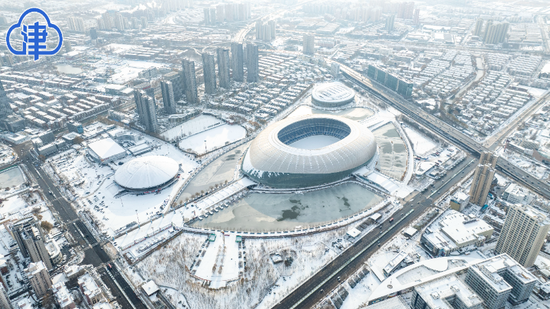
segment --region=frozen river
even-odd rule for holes
[[[254,231],[264,231],[291,230],[295,228],[321,225],[330,222],[352,215],[363,210],[371,208],[380,202],[384,198],[354,183],[348,183],[331,188],[300,194],[267,194],[253,193],[238,201],[233,205],[201,221],[197,221],[193,225],[197,227],[202,227],[231,230]]]

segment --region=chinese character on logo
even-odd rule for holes
[[[10,27],[6,35],[6,43],[9,50],[15,55],[28,55],[33,56],[34,61],[37,61],[41,55],[54,55],[61,49],[63,38],[62,33],[58,26],[50,22],[49,18],[44,11],[37,8],[30,8],[21,15],[17,23]],[[21,32],[22,50],[15,50],[10,43],[12,31],[17,28],[21,28]],[[46,21],[46,24],[41,24],[37,20],[34,24],[22,25],[22,21],[28,14],[34,12],[42,15]],[[58,43],[55,49],[51,50],[47,50],[46,39],[51,32],[47,32],[48,28],[54,29],[58,35]]]

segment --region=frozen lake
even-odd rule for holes
[[[340,139],[332,136],[324,135],[317,135],[315,136],[310,136],[297,141],[289,145],[290,146],[295,148],[306,149],[316,149],[324,147],[340,141]]]
[[[232,125],[225,124],[194,135],[188,138],[181,140],[178,147],[183,150],[190,150],[198,154],[203,154],[239,140],[246,137],[246,129],[239,125]]]
[[[0,172],[0,188],[12,187],[16,187],[19,186],[25,182],[25,179],[22,172],[19,167],[14,167]]]
[[[352,120],[359,121],[366,119],[374,115],[374,113],[372,110],[365,108],[353,108],[340,111],[327,111],[314,108],[307,106],[299,106],[294,112],[289,115],[289,117],[300,117],[308,115],[317,114],[325,114],[330,115],[341,116]]]
[[[228,152],[212,162],[198,173],[189,183],[181,195],[178,201],[184,202],[193,195],[202,191],[206,191],[215,185],[231,181],[234,177],[235,171],[238,167],[238,163],[244,152],[248,147],[250,143],[246,143]]]
[[[364,188],[357,184],[349,183],[322,190],[300,194],[267,194],[253,193],[238,201],[233,205],[201,221],[195,222],[192,226],[231,230],[267,231],[288,230],[300,227],[316,226],[328,223],[372,207],[384,199],[370,190]]]

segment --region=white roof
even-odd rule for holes
[[[157,187],[162,185],[174,178],[177,174],[179,170],[179,164],[169,157],[157,156],[144,156],[132,160],[126,163],[117,170],[115,174],[115,181],[122,187],[130,189],[144,189]]]
[[[153,280],[151,280],[143,285],[142,286],[143,290],[145,291],[148,296],[149,296],[158,291],[159,289],[158,287]]]
[[[312,93],[313,100],[318,102],[329,103],[342,103],[352,101],[356,93],[353,90],[342,83],[338,82],[333,82],[331,83],[325,83],[317,85],[314,89]]]
[[[113,140],[110,138],[106,138],[89,144],[88,146],[97,156],[103,160],[119,154],[121,153],[125,153],[125,150]]]

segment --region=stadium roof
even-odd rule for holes
[[[333,106],[338,106],[346,104],[352,102],[355,96],[355,91],[340,82],[333,82],[331,83],[325,83],[317,85],[312,92],[313,103],[319,105],[328,107]]]
[[[132,160],[121,166],[115,173],[115,181],[122,187],[132,190],[145,190],[159,187],[165,184],[177,176],[179,169],[179,165],[177,162],[170,158],[162,156],[144,156]]]
[[[106,138],[89,144],[88,147],[102,160],[112,157],[121,153],[125,153],[125,150],[118,144],[110,138]]]

